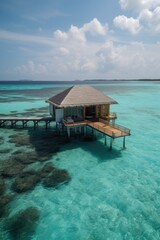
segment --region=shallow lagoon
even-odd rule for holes
[[[30,239],[77,240],[136,239],[160,239],[160,178],[159,143],[160,131],[159,127],[160,119],[160,86],[159,82],[137,82],[127,83],[114,84],[97,84],[94,86],[120,103],[111,107],[111,111],[117,112],[118,116],[117,123],[125,126],[131,129],[131,136],[126,138],[126,149],[122,150],[122,139],[115,139],[112,152],[105,146],[103,137],[99,134],[97,136],[97,141],[86,142],[79,138],[73,138],[72,141],[66,144],[59,144],[60,149],[49,158],[49,162],[53,163],[56,168],[61,169],[66,169],[71,177],[71,181],[67,184],[63,184],[57,188],[46,188],[41,184],[37,184],[33,190],[28,192],[17,194],[7,206],[8,213],[1,220],[1,227],[2,239],[11,239],[8,231],[5,226],[8,219],[21,210],[31,207],[35,207],[39,210],[40,216],[37,225],[33,234],[21,237],[21,239]],[[55,93],[66,87],[62,85],[40,87],[33,85],[27,87],[28,91],[17,85],[18,90],[16,95],[16,86],[12,87],[9,86],[4,89],[0,89],[1,97],[6,99],[6,102],[1,101],[0,106],[0,114],[8,114],[12,111],[19,111],[15,114],[26,112],[27,109],[29,114],[34,112],[32,108],[36,108],[36,114],[47,114],[47,105],[44,100],[51,96],[51,92]],[[9,152],[0,154],[1,162],[6,161],[18,148],[26,152],[27,146],[15,147],[14,143],[9,142],[9,136],[18,132],[12,129],[0,129],[2,141],[1,140],[0,150],[8,148]],[[31,127],[24,130],[19,130],[30,139],[34,130]],[[41,162],[31,165],[28,167],[37,169],[41,166]],[[42,107],[46,109],[42,112],[37,110]],[[53,137],[53,145],[57,144],[56,140]],[[11,178],[6,182],[10,187]],[[32,148],[35,148],[35,143],[32,141]],[[9,194],[12,190],[7,190]]]

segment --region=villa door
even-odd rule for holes
[[[87,108],[86,106],[85,115],[87,117],[92,117],[92,118],[96,117],[96,106],[88,106]]]

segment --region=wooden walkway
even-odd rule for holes
[[[130,136],[130,129],[124,127],[116,124],[114,123],[110,123],[102,119],[99,119],[99,121],[92,121],[86,120],[79,122],[68,123],[65,121],[61,124],[65,126],[67,130],[68,137],[70,137],[70,131],[73,127],[74,128],[76,133],[78,127],[80,127],[80,131],[81,131],[81,127],[83,127],[85,132],[86,126],[92,127],[93,131],[96,130],[104,134],[105,136],[105,145],[106,143],[106,136],[110,136],[110,149],[112,149],[112,145],[113,139],[123,137],[123,148],[125,148],[125,138],[126,136]],[[45,124],[46,129],[49,127],[51,122],[55,122],[55,118],[49,116],[47,117],[38,117],[32,116],[34,117],[0,117],[0,128],[5,127],[9,127],[14,128],[18,126],[22,126],[22,128],[25,128],[29,122],[33,122],[34,129],[38,127],[39,122],[44,122]],[[16,124],[19,123],[21,124]]]
[[[124,127],[116,124],[112,124],[104,122],[100,121],[102,120],[97,121],[93,121],[85,120],[81,122],[75,122],[71,123],[63,122],[64,125],[68,128],[72,128],[82,126],[88,126],[100,132],[105,134],[112,138],[116,138],[120,137],[129,136],[130,134],[130,129]],[[23,128],[26,127],[28,122],[33,122],[34,128],[38,127],[38,124],[41,122],[45,122],[45,125],[47,129],[50,124],[50,123],[55,121],[55,119],[54,118],[49,116],[47,117],[39,117],[33,116],[35,117],[0,117],[0,127],[11,126],[12,128],[16,126],[19,121],[21,123]]]
[[[35,117],[0,117],[0,127],[2,127],[11,126],[12,128],[16,127],[17,123],[19,122],[21,123],[23,128],[26,127],[27,127],[27,123],[32,122],[33,122],[34,128],[38,127],[38,125],[40,122],[44,122],[45,123],[45,127],[48,128],[48,127],[50,124],[50,123],[55,121],[55,119],[54,118],[49,116],[50,117],[37,117],[33,116]]]

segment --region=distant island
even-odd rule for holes
[[[42,80],[35,80],[25,79],[22,79],[18,80],[0,80],[0,84],[14,84],[12,83],[21,84],[77,84],[94,83],[112,83],[130,82],[137,81],[138,82],[143,81],[148,81],[146,82],[152,81],[150,82],[156,81],[160,81],[160,79],[88,79],[80,80],[66,81]]]

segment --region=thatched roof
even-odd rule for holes
[[[47,102],[48,102],[58,107],[66,108],[64,107],[82,106],[86,106],[104,104],[113,104],[117,103],[116,101],[109,97],[105,95],[101,92],[94,88],[90,86],[73,86],[56,95],[48,99]]]

